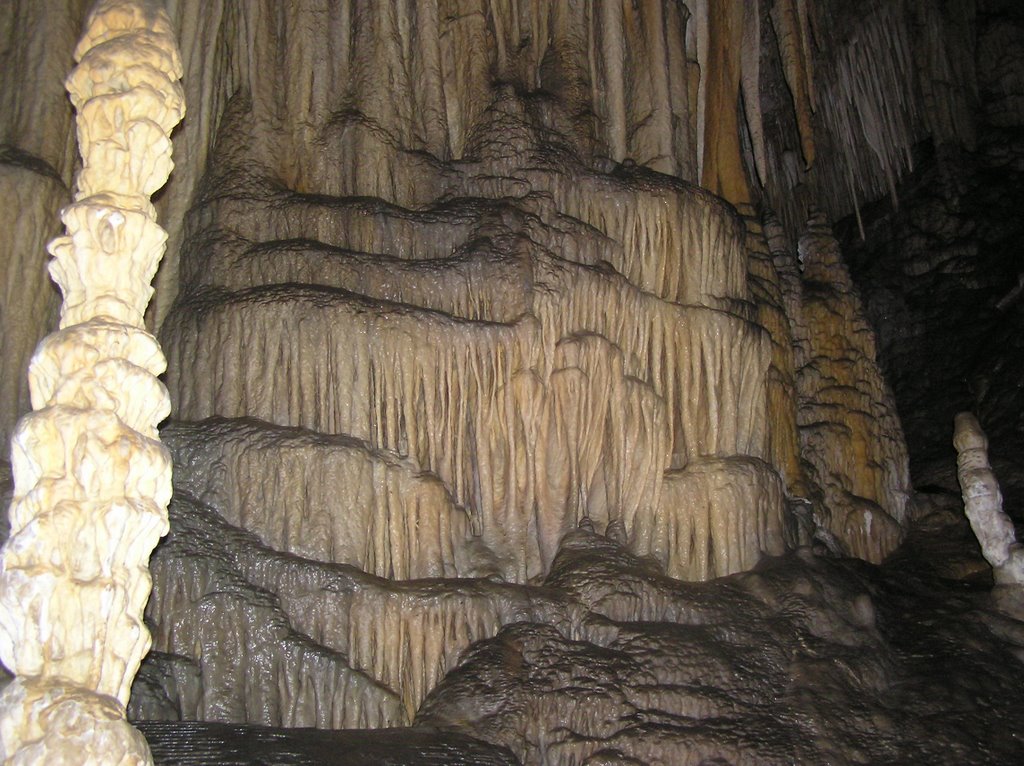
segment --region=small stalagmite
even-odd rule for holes
[[[955,418],[954,446],[957,450],[958,476],[967,517],[980,544],[984,557],[992,567],[996,584],[1024,584],[1024,546],[1017,542],[1013,522],[1002,508],[1002,495],[988,458],[988,440],[975,416],[968,412],[961,412]]]
[[[149,286],[163,253],[166,234],[157,224],[149,197],[164,184],[172,167],[169,133],[182,117],[181,62],[167,16],[158,3],[147,0],[99,0],[90,15],[67,86],[77,113],[78,139],[83,162],[73,202],[61,212],[67,233],[51,242],[51,274],[63,292],[60,329],[43,340],[30,363],[29,378],[33,412],[21,420],[13,437],[12,459],[15,487],[10,513],[11,531],[0,570],[0,660],[17,675],[0,700],[0,761],[12,764],[97,764],[127,766],[151,763],[148,745],[124,719],[131,682],[151,642],[141,617],[152,583],[146,566],[152,549],[167,530],[167,507],[171,492],[171,462],[155,428],[169,413],[169,397],[157,378],[166,364],[156,339],[143,329],[143,316],[153,290]]]

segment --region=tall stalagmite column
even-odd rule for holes
[[[131,682],[151,641],[142,619],[151,584],[147,566],[150,553],[167,529],[167,506],[171,492],[170,462],[155,427],[169,413],[169,398],[157,377],[166,365],[157,341],[143,329],[143,315],[152,293],[150,284],[163,253],[166,235],[157,224],[149,196],[164,184],[172,167],[169,134],[184,114],[180,60],[168,18],[160,4],[151,0],[100,0],[91,13],[67,87],[77,112],[78,138],[83,162],[73,203],[61,212],[67,234],[51,242],[51,273],[64,295],[59,331],[42,340],[29,369],[33,411],[18,424],[11,448],[16,492],[10,510],[11,534],[0,569],[0,659],[17,676],[0,699],[0,759],[7,764],[150,764],[147,743],[123,718]]]

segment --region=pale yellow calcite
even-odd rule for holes
[[[51,274],[64,295],[60,331],[42,340],[29,367],[29,385],[34,412],[20,420],[11,443],[15,491],[9,514],[11,529],[0,572],[0,660],[17,675],[0,700],[0,759],[6,764],[150,764],[148,746],[124,719],[131,683],[151,640],[141,616],[150,592],[149,555],[166,529],[171,489],[169,455],[157,438],[156,426],[170,412],[168,394],[156,377],[166,366],[156,340],[141,328],[154,274],[166,240],[148,197],[163,185],[171,170],[169,133],[184,113],[177,48],[161,3],[102,0],[93,8],[67,86],[78,113],[78,135],[83,162],[73,203],[61,213],[67,233],[51,242]]]

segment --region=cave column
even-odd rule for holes
[[[158,439],[156,425],[169,414],[169,397],[157,377],[166,365],[157,341],[143,329],[143,314],[153,292],[150,284],[165,248],[166,233],[157,225],[150,196],[164,184],[172,167],[169,134],[184,114],[180,59],[166,12],[155,0],[99,0],[91,13],[66,85],[77,112],[78,141],[83,163],[73,202],[61,212],[67,234],[52,241],[50,273],[64,295],[59,330],[42,340],[30,364],[29,379],[33,411],[18,424],[11,444],[15,490],[10,512],[11,533],[0,564],[0,659],[16,676],[0,698],[0,761],[6,764],[151,764],[146,740],[124,720],[130,685],[151,642],[142,614],[152,586],[147,566],[150,553],[167,529],[167,507],[171,492],[169,455]]]

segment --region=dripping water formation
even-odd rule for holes
[[[175,172],[152,202],[169,239],[145,319],[166,355],[171,414],[158,433],[174,465],[168,532],[148,563],[153,587],[144,616],[153,644],[135,678],[126,712],[159,764],[512,764],[614,766],[645,764],[1009,764],[1024,761],[1024,593],[1012,574],[1024,493],[1021,244],[1024,240],[1024,12],[1013,0],[753,0],[428,0],[390,3],[371,0],[166,0],[180,52],[187,116],[173,135]],[[90,2],[8,0],[0,10],[0,194],[15,213],[1,236],[0,431],[8,439],[31,402],[24,370],[58,310],[42,256],[77,183],[76,136],[91,136],[61,90]],[[152,2],[104,0],[107,6],[151,8]]]

